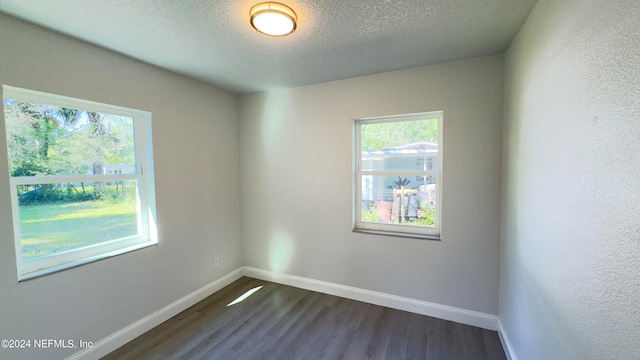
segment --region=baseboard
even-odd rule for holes
[[[501,321],[498,318],[498,334],[504,350],[507,358],[509,360],[517,360],[517,356],[515,354],[514,350],[507,334],[505,330],[502,325]]]
[[[260,269],[244,266],[243,275],[259,279],[296,287],[342,297],[420,314],[496,331],[498,330],[498,317],[493,315],[419,300],[353,287],[286,274],[272,272]]]
[[[221,278],[210,283],[174,302],[132,324],[121,330],[95,343],[91,348],[87,348],[71,356],[66,360],[89,359],[98,359],[112,352],[139,336],[150,330],[209,296],[243,276],[243,268],[239,268]]]

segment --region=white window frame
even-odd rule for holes
[[[132,174],[32,176],[10,177],[11,196],[16,258],[19,281],[41,276],[157,244],[156,208],[151,123],[151,112],[144,111],[57,95],[3,85],[3,108],[5,98],[37,104],[43,104],[129,117],[133,119],[136,166],[136,172]],[[137,180],[137,212],[138,234],[93,245],[63,252],[24,262],[22,256],[19,208],[17,189],[18,185],[48,184],[100,181],[126,181]]]
[[[442,224],[443,163],[443,110],[422,113],[353,119],[353,186],[353,232],[359,232],[394,236],[411,237],[436,240],[441,240]],[[362,171],[361,125],[366,124],[395,122],[413,121],[438,118],[438,154],[436,171],[425,170],[407,171]],[[362,182],[363,176],[399,176],[403,177],[434,176],[437,184],[436,199],[436,212],[435,227],[426,227],[398,224],[386,224],[366,222],[361,221],[362,217]]]

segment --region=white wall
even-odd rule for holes
[[[637,0],[619,1],[580,0],[556,1],[540,0],[506,55],[504,158],[500,300],[500,319],[518,359],[637,359],[640,352],[640,115],[640,4]]]
[[[343,80],[305,87],[244,96],[240,99],[242,178],[243,249],[245,264],[252,267],[362,288],[497,315],[500,175],[503,69],[503,57],[496,56]],[[443,224],[442,241],[434,241],[352,233],[352,118],[434,111],[444,110],[444,159]]]
[[[21,283],[17,283],[4,123],[0,128],[0,339],[70,339],[96,342],[241,266],[242,262],[240,235],[239,183],[237,111],[237,98],[220,90],[22,22],[0,14],[0,83],[20,87],[150,111],[153,115],[153,134],[159,232],[159,245]],[[0,358],[63,358],[79,349],[17,350],[13,351],[0,349]],[[221,257],[221,267],[213,271],[213,256]]]

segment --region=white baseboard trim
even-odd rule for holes
[[[67,358],[67,360],[79,360],[98,359],[112,352],[132,340],[150,330],[209,296],[242,277],[243,275],[243,268],[238,268],[232,272],[210,283],[174,302],[147,316],[117,332],[95,343],[91,348],[87,348]]]
[[[506,332],[500,320],[498,318],[498,334],[504,350],[507,358],[509,360],[518,360],[512,345]]]
[[[418,300],[364,289],[280,273],[276,273],[256,268],[244,266],[243,275],[259,279],[296,287],[342,297],[373,304],[420,314],[496,331],[498,330],[498,317],[494,315]]]

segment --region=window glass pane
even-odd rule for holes
[[[17,189],[23,261],[28,261],[113,240],[138,235],[138,227],[137,181],[129,181],[70,183],[28,185],[18,185]]]
[[[399,224],[428,227],[436,227],[436,181],[435,177],[422,177],[421,181],[412,181],[405,177],[380,176],[362,175],[362,216],[361,221],[373,223],[392,224]]]
[[[90,111],[4,99],[4,108],[10,164],[10,173],[12,177],[27,176],[118,174],[136,174],[133,118]]]
[[[428,120],[399,121],[380,123],[367,123],[361,125],[361,164],[363,171],[437,171],[438,143],[438,119],[426,119]]]

